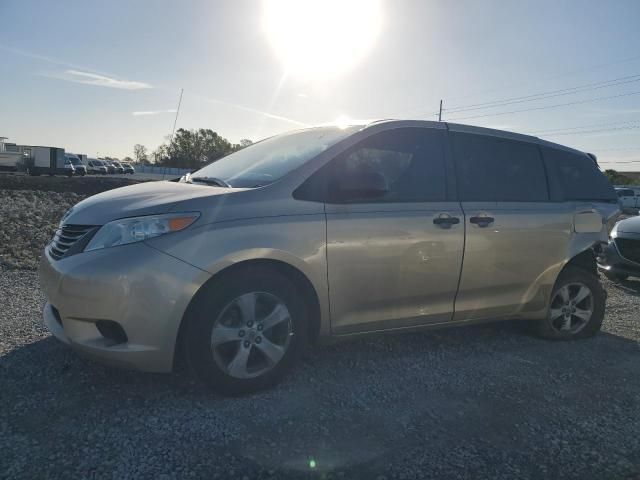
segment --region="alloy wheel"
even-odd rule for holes
[[[549,320],[552,327],[555,331],[564,334],[576,334],[588,324],[593,314],[594,308],[594,295],[590,288],[585,284],[576,282],[567,284],[558,289],[552,300],[549,315]]]
[[[253,378],[263,375],[272,369],[281,361],[288,349],[293,332],[291,316],[284,302],[274,295],[264,292],[250,292],[237,297],[226,305],[214,323],[211,335],[211,347],[214,360],[222,370],[232,377],[240,379]]]

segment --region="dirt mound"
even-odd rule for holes
[[[83,177],[71,177],[71,178],[55,176],[40,176],[34,177],[25,175],[13,174],[0,174],[0,190],[34,190],[46,192],[74,193],[86,196],[93,195],[108,190],[138,183],[141,181],[128,178],[87,176]]]
[[[38,190],[0,190],[0,266],[11,269],[32,269],[36,268],[44,248],[53,236],[60,219],[69,208],[87,196],[71,192],[62,193],[58,192],[45,192]]]

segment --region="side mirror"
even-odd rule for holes
[[[382,197],[388,193],[389,189],[386,179],[383,175],[377,172],[356,172],[351,174],[338,178],[336,182],[335,189],[336,196],[341,200],[371,199]]]

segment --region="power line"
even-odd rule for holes
[[[640,56],[637,55],[632,57],[628,57],[612,62],[603,63],[575,69],[556,75],[549,75],[540,77],[539,80],[550,80],[572,76],[578,73],[596,70],[607,67],[636,61],[640,60]],[[520,86],[520,84],[513,84],[507,86],[482,90],[472,94],[450,98],[451,100],[476,97],[483,94],[498,91],[512,90]]]
[[[551,129],[544,130],[540,130],[529,132],[529,134],[541,134],[552,133],[571,130],[581,129],[586,128],[605,127],[623,125],[640,122],[640,120],[629,120],[631,121],[620,122],[616,122],[612,123],[610,122],[595,124],[591,124],[579,126]]]
[[[515,110],[504,112],[497,112],[493,113],[461,117],[456,117],[447,120],[463,120],[488,117],[494,116],[498,116],[531,111],[548,109],[581,104],[591,103],[597,101],[625,97],[640,94],[640,91],[626,93],[609,96],[599,97],[558,104]]]
[[[523,96],[465,106],[455,107],[449,109],[445,109],[446,112],[455,113],[467,111],[479,110],[514,104],[523,103],[586,92],[640,81],[640,75],[632,75],[634,76],[621,77],[616,79],[579,86],[562,89]]]
[[[596,129],[580,131],[567,132],[553,133],[548,133],[543,136],[556,136],[577,135],[606,132],[615,131],[623,131],[636,129],[640,128],[640,125],[631,125],[633,126],[620,127],[608,128]]]

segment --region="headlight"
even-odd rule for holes
[[[166,234],[183,230],[196,221],[200,214],[195,212],[181,213],[126,218],[110,222],[101,227],[83,251],[88,251],[128,244],[141,241]]]

